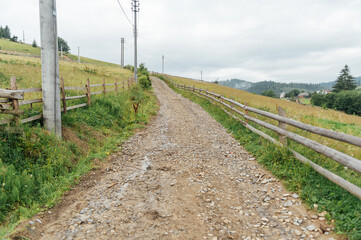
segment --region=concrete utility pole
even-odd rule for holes
[[[82,62],[80,60],[80,47],[78,47],[78,63]]]
[[[59,63],[58,48],[57,33],[56,0],[39,0],[40,15],[41,49],[42,73],[42,84],[43,106],[43,113],[44,125],[47,130],[55,133],[57,137],[62,137],[61,120],[60,86],[59,81]]]
[[[132,9],[134,13],[134,75],[136,84],[138,82],[137,79],[137,38],[138,34],[137,29],[137,12],[139,12],[139,0],[132,0]]]
[[[121,38],[121,68],[124,68],[124,49],[125,39],[123,38]]]
[[[164,54],[162,57],[162,72],[164,75]]]

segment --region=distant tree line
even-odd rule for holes
[[[14,35],[12,36],[11,37],[11,32],[9,27],[7,25],[4,27],[0,26],[0,38],[9,39],[11,41],[16,42],[18,41],[18,37]]]
[[[0,26],[0,38],[8,39],[9,40],[14,42],[18,42],[18,37],[14,35],[12,37],[10,28],[6,25],[5,27]],[[63,38],[59,37],[58,38],[58,50],[63,52],[68,53],[70,52],[70,48],[67,42]],[[32,47],[39,47],[35,39],[32,44]]]
[[[288,93],[285,94],[285,98],[293,98],[298,96],[301,92],[299,89],[294,89],[292,90]]]
[[[247,89],[245,89],[246,91],[254,93],[259,94],[265,93],[266,91],[271,90],[274,92],[277,97],[279,97],[282,92],[289,92],[294,89],[297,89],[304,92],[313,92],[324,89],[327,89],[327,84],[319,84],[297,83],[280,83],[272,81],[263,81],[261,82],[253,83],[251,87]]]
[[[275,93],[276,97],[279,97],[282,92],[288,93],[296,88],[302,92],[306,92],[310,93],[326,89],[331,89],[335,82],[322,83],[318,84],[304,83],[280,83],[272,81],[265,81],[254,83],[243,80],[235,79],[230,79],[232,80],[220,81],[219,82],[220,85],[228,86],[234,88],[258,94],[266,94],[266,91],[271,90]],[[268,95],[271,92],[267,92]]]
[[[5,26],[4,29],[1,25],[0,27],[0,38],[10,39],[11,38],[11,34],[10,30],[8,26]]]
[[[357,84],[354,77],[350,73],[348,66],[346,65],[342,70],[333,87],[333,92],[328,94],[314,94],[310,102],[314,105],[337,110],[342,111],[348,114],[353,114],[361,116],[361,91],[356,91]]]
[[[266,90],[265,92],[261,93],[261,95],[269,97],[276,98],[276,95],[274,91],[272,90]]]

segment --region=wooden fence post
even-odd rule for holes
[[[117,95],[118,92],[118,80],[116,77],[115,82],[115,91]]]
[[[129,78],[130,78],[129,76],[127,82],[128,86],[128,90],[130,87],[130,82]]]
[[[19,103],[17,99],[13,99],[12,101],[13,107],[14,112],[18,114],[15,114],[13,119],[16,125],[18,126],[20,123],[20,118],[19,111],[20,111],[19,107]],[[17,90],[17,88],[16,77],[11,77],[10,80],[11,86],[11,90]]]
[[[104,97],[106,94],[106,89],[105,82],[105,78],[103,78],[103,91]]]
[[[123,93],[125,90],[125,85],[124,87],[125,83],[124,85],[125,82],[123,78],[122,85]]]
[[[61,97],[62,103],[63,101],[64,114],[67,114],[66,99],[65,89],[64,85],[64,81],[63,77],[61,77],[60,82]]]
[[[285,146],[287,146],[287,137],[280,134],[279,139],[280,143],[281,143]],[[286,111],[281,107],[279,105],[278,110],[278,114],[283,117],[287,117]],[[287,130],[287,124],[280,121],[279,122],[279,127],[284,130]]]
[[[248,104],[246,101],[244,105],[245,105],[245,115],[249,116],[249,113],[247,109],[248,105]],[[246,119],[246,123],[248,124],[248,119]]]
[[[87,103],[90,108],[91,105],[91,94],[90,85],[90,81],[88,77],[86,86],[87,92]]]

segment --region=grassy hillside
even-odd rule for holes
[[[11,42],[10,40],[0,38],[0,53],[4,54],[13,55],[29,56],[34,57],[40,57],[41,53],[41,51],[40,47],[34,47],[33,48],[31,44],[23,44],[15,42]],[[119,67],[119,65],[102,61],[84,57],[81,56],[81,62],[84,63],[89,63],[98,65],[105,66]],[[64,60],[77,62],[76,61],[78,60],[78,56],[70,54],[64,54],[63,58],[60,57],[60,61]]]
[[[90,78],[92,84],[101,83],[105,79],[107,83],[114,83],[115,79],[125,80],[133,74],[129,70],[121,69],[118,67],[86,63],[80,63],[80,64],[73,62],[61,61],[59,64],[60,72],[60,76],[64,78],[65,84],[67,86],[85,86],[87,78]],[[9,78],[14,75],[17,79],[18,87],[23,88],[41,87],[41,59],[22,56],[17,56],[0,54],[0,88],[8,88],[10,85]],[[27,99],[35,97],[34,94],[28,94],[25,96]],[[96,73],[90,73],[86,71],[88,69],[95,70]]]
[[[40,48],[35,48],[33,47],[29,44],[22,44],[15,42],[11,42],[10,40],[6,39],[1,39],[0,37],[0,50],[5,51],[18,52],[27,54],[32,55],[36,55],[40,56]]]

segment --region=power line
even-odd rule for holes
[[[119,0],[117,0],[118,3],[125,16],[130,24],[133,26],[133,24],[128,17],[123,8]]]

